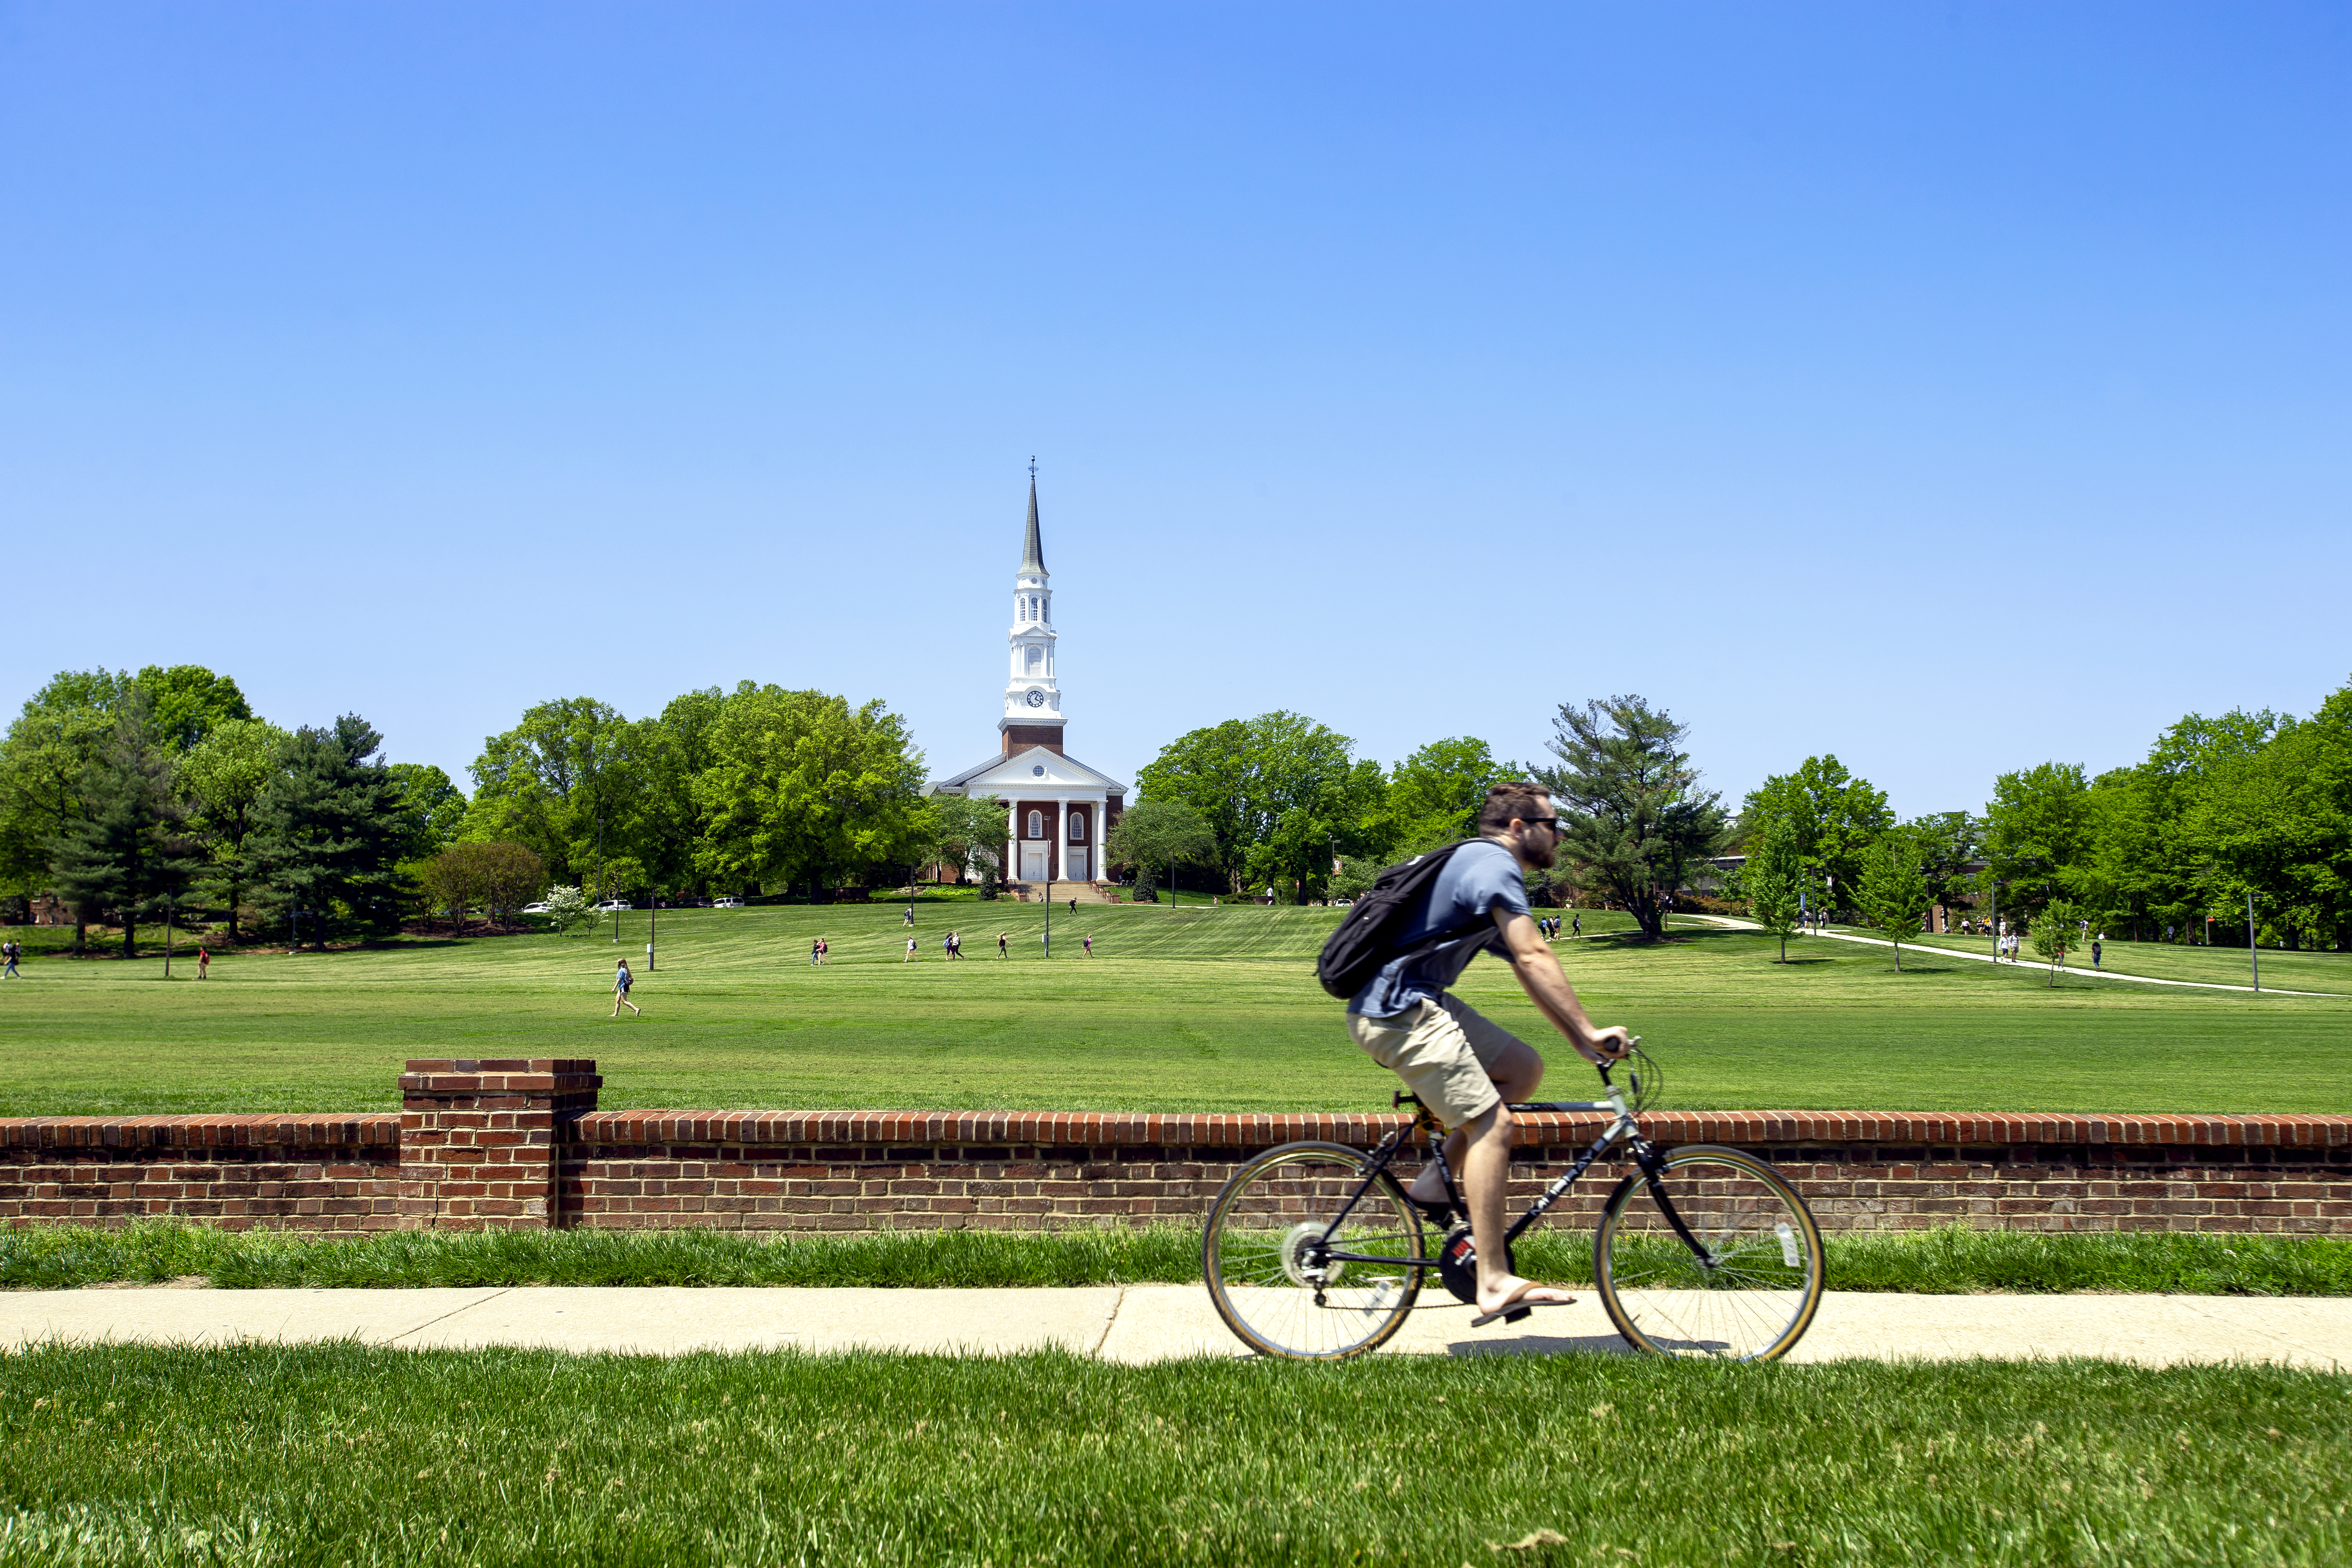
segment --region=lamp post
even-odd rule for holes
[[[2254,919],[2254,910],[2252,894],[2250,888],[2246,896],[2250,961],[2252,975],[2252,988],[2258,994],[2260,988],[2258,946]]]

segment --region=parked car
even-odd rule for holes
[[[744,900],[735,896],[723,896],[713,900],[711,907],[718,909],[740,909],[745,907]]]
[[[522,907],[521,912],[527,914],[544,914],[549,912],[551,907],[546,901],[536,901]]]
[[[627,900],[620,899],[612,899],[597,905],[596,912],[604,913],[634,910],[634,905]]]

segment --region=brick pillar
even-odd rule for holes
[[[601,1080],[593,1059],[436,1059],[409,1060],[400,1081],[403,1096],[397,1223],[402,1229],[542,1228],[557,1223],[557,1148],[573,1119],[596,1108]]]

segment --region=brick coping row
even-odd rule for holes
[[[700,1142],[753,1145],[828,1143],[1066,1146],[1260,1147],[1292,1140],[1320,1139],[1358,1146],[1372,1144],[1407,1119],[1388,1113],[1217,1114],[1010,1111],[802,1111],[647,1109],[564,1115],[567,1142],[608,1145]],[[2091,1115],[1801,1110],[1656,1111],[1643,1116],[1643,1127],[1662,1143],[1879,1143],[1954,1145],[2050,1144],[2352,1148],[2352,1115]],[[346,1113],[0,1118],[0,1149],[307,1147],[397,1146],[401,1113]],[[1544,1113],[1522,1116],[1516,1142],[1524,1146],[1590,1139],[1604,1123],[1598,1114]]]

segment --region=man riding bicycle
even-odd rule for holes
[[[1446,991],[1477,953],[1499,937],[1521,984],[1538,1008],[1582,1056],[1596,1062],[1622,1057],[1631,1043],[1625,1027],[1595,1028],[1529,914],[1522,873],[1555,863],[1559,827],[1546,789],[1530,782],[1509,782],[1492,787],[1478,815],[1479,838],[1455,848],[1393,945],[1404,955],[1387,962],[1348,1004],[1349,1030],[1366,1054],[1400,1076],[1423,1106],[1450,1130],[1444,1147],[1447,1163],[1461,1175],[1478,1262],[1477,1311],[1492,1315],[1512,1306],[1570,1305],[1572,1294],[1513,1275],[1505,1265],[1505,1202],[1513,1121],[1507,1102],[1532,1100],[1545,1068],[1538,1053]],[[1448,1198],[1433,1161],[1417,1177],[1408,1194],[1418,1204],[1444,1204]],[[1433,937],[1467,926],[1465,933],[1423,952],[1414,950]]]

